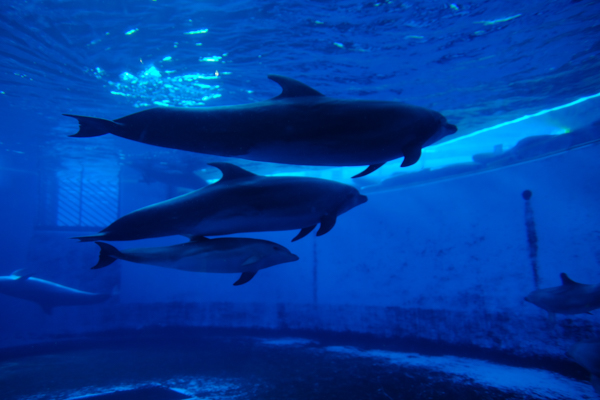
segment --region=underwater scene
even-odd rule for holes
[[[593,0],[469,1],[261,0],[3,0],[0,9],[0,400],[90,400],[451,399],[599,399],[600,391],[600,2]]]

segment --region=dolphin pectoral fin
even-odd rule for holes
[[[256,263],[256,262],[260,261],[260,257],[256,256],[257,255],[252,255],[241,265],[244,266],[245,266]]]
[[[354,176],[351,177],[353,178],[357,178],[365,176],[375,171],[385,164],[386,163],[380,163],[378,164],[373,164],[368,166],[365,170],[358,174]]]
[[[404,157],[401,167],[407,167],[412,165],[416,163],[420,158],[422,149],[418,144],[412,144],[403,149]]]
[[[116,134],[122,130],[124,126],[123,124],[109,120],[97,118],[66,114],[62,114],[65,116],[75,118],[79,123],[79,131],[75,134],[69,136],[72,137],[90,137],[101,136],[109,133]]]
[[[316,226],[317,225],[313,225],[313,226],[302,228],[300,232],[292,239],[292,242],[294,242],[301,239],[310,233]]]
[[[286,77],[278,75],[268,75],[268,78],[277,83],[281,86],[282,90],[281,94],[271,99],[272,100],[277,100],[281,99],[297,97],[318,96],[324,96],[324,95],[312,88],[305,84],[293,79]]]
[[[334,226],[336,222],[337,215],[333,214],[329,214],[322,217],[320,223],[320,227],[316,235],[319,236],[323,235],[330,231]]]
[[[245,272],[243,272],[238,280],[232,285],[237,286],[244,284],[248,282],[255,276],[257,272],[253,272],[247,271]]]

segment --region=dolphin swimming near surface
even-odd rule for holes
[[[564,272],[559,275],[562,281],[561,286],[537,290],[530,293],[524,300],[532,303],[548,312],[551,325],[555,320],[555,314],[573,314],[590,313],[590,311],[600,308],[600,284],[583,284],[575,282],[568,277]]]
[[[596,392],[600,394],[600,339],[593,339],[579,342],[571,346],[567,353],[568,356],[591,373],[591,383]]]
[[[218,182],[189,193],[139,209],[118,219],[97,234],[75,238],[83,242],[103,240],[111,241],[134,240],[174,235],[182,235],[190,237],[205,236],[217,236],[245,232],[276,231],[302,229],[293,241],[304,237],[320,224],[317,236],[323,235],[333,228],[338,216],[367,201],[367,197],[362,195],[352,186],[324,179],[303,177],[269,177],[256,175],[232,164],[224,163],[210,163],[222,171],[223,177]]]
[[[270,100],[243,105],[191,108],[154,108],[129,115],[113,121],[91,117],[63,114],[78,119],[80,130],[72,137],[92,137],[111,133],[117,136],[152,145],[214,155],[260,161],[299,165],[336,166],[369,166],[355,177],[364,176],[376,170],[388,161],[403,157],[402,167],[413,165],[419,160],[422,148],[430,145],[444,137],[457,131],[457,127],[446,122],[446,118],[438,112],[421,107],[390,101],[345,100],[329,98],[301,82],[278,75],[267,76],[281,86],[283,92]]]
[[[99,303],[106,301],[111,295],[109,294],[99,294],[82,291],[68,287],[52,282],[32,277],[32,275],[19,270],[14,272],[9,276],[0,276],[0,293],[34,302],[41,306],[45,313],[51,314],[54,307],[63,306],[70,306],[87,305]]]
[[[279,264],[296,261],[300,258],[286,248],[270,241],[246,238],[224,238],[210,239],[202,237],[195,237],[191,242],[164,247],[127,249],[120,251],[111,245],[103,242],[96,242],[101,248],[98,262],[92,269],[102,268],[111,264],[117,259],[138,263],[195,272],[224,273],[241,273],[241,277],[234,283],[235,287],[251,280],[258,271]]]

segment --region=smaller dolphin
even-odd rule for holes
[[[593,285],[577,283],[570,279],[564,272],[559,275],[562,281],[562,286],[536,290],[531,293],[524,299],[549,312],[550,323],[553,324],[555,320],[555,314],[573,314],[590,313],[590,311],[600,308],[600,284]]]
[[[30,301],[38,304],[46,314],[51,314],[54,307],[61,306],[68,306],[87,305],[99,303],[106,301],[110,296],[110,294],[99,294],[82,291],[68,287],[52,282],[32,277],[32,274],[24,273],[24,270],[17,270],[9,276],[0,276],[0,293]]]
[[[241,277],[235,282],[234,287],[243,284],[251,280],[258,271],[279,264],[296,261],[300,258],[286,248],[270,241],[246,238],[226,238],[210,239],[202,237],[194,237],[192,241],[186,243],[164,247],[148,248],[137,248],[120,251],[111,245],[101,242],[95,242],[100,246],[101,250],[98,263],[91,269],[96,269],[106,267],[118,259],[132,262],[188,271],[218,273],[241,273]]]
[[[587,340],[576,343],[567,351],[567,356],[571,358],[577,363],[586,369],[591,373],[591,383],[596,392],[600,395],[600,340],[596,339],[591,340]]]

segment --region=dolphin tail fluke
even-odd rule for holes
[[[334,226],[336,222],[337,215],[333,214],[329,214],[322,217],[319,230],[318,230],[316,235],[319,236],[323,235],[329,232]]]
[[[316,226],[317,225],[313,225],[313,226],[302,228],[300,232],[292,239],[292,242],[294,242],[301,239],[310,233]]]
[[[66,114],[62,115],[77,119],[79,123],[79,131],[75,134],[69,136],[72,137],[91,137],[100,136],[109,133],[115,134],[122,129],[123,125],[114,121],[97,118]]]
[[[120,258],[120,251],[113,246],[109,244],[101,242],[95,242],[101,249],[98,262],[95,266],[90,269],[98,269],[103,268],[111,264],[119,258]]]
[[[360,173],[356,175],[352,176],[352,178],[357,178],[365,176],[375,171],[385,164],[386,163],[378,163],[380,164],[376,164],[368,165],[370,166]]]
[[[248,282],[255,276],[257,272],[253,272],[247,271],[245,272],[243,272],[238,280],[232,285],[237,286],[244,284]]]

